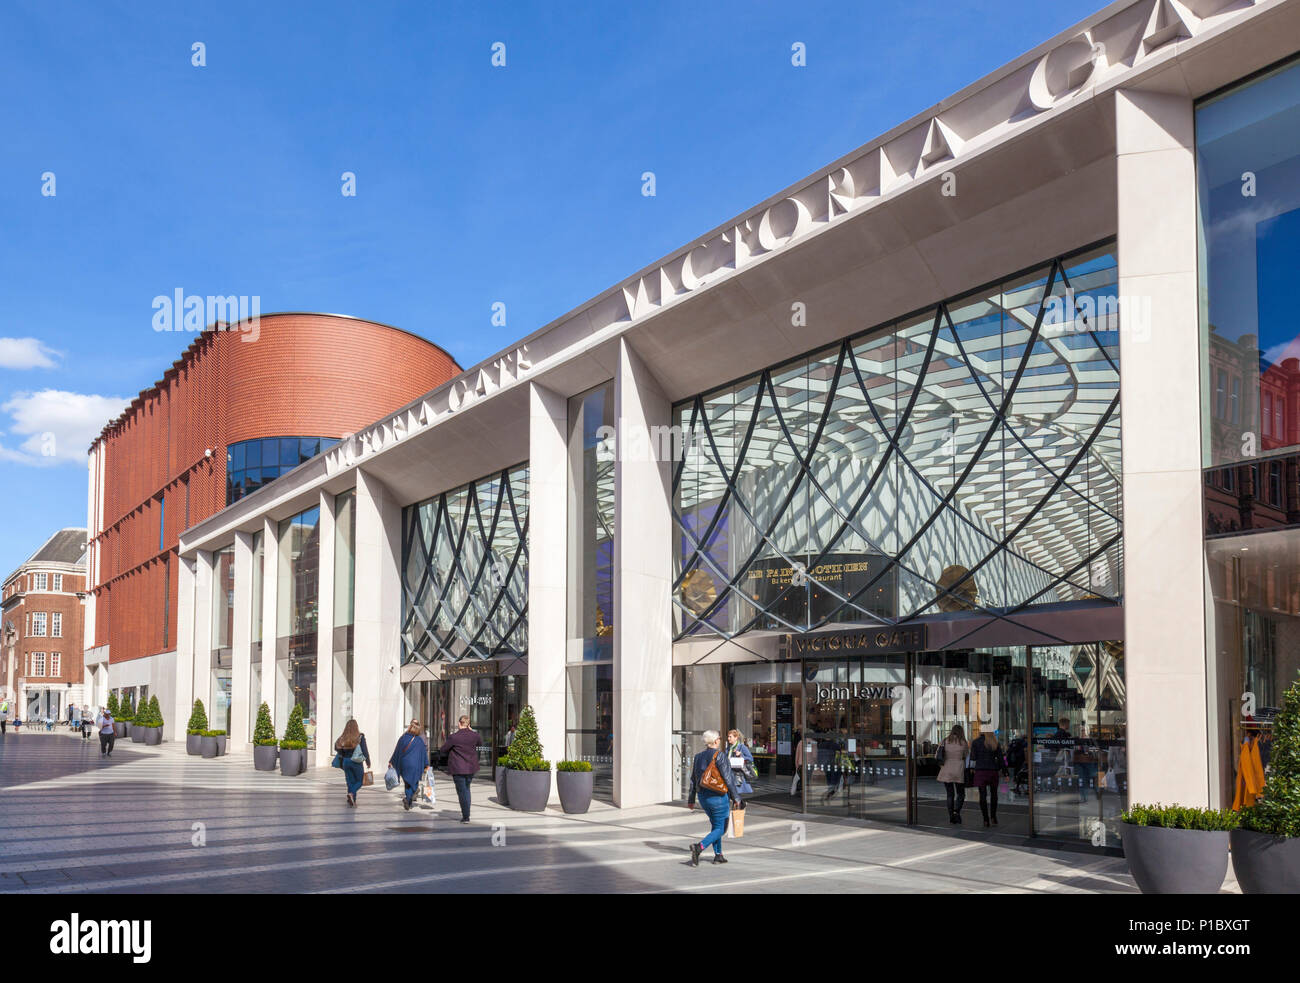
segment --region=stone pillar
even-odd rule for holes
[[[170,741],[184,739],[192,707],[194,678],[196,579],[197,560],[181,557],[178,564],[178,611],[176,637],[176,667],[177,677],[171,712],[165,715],[164,739]],[[102,702],[106,704],[108,695],[106,686]],[[107,683],[107,670],[104,677]]]
[[[615,385],[615,415],[618,427],[615,492],[614,599],[614,755],[613,778],[615,803],[623,809],[671,800],[671,705],[672,677],[671,604],[672,556],[671,495],[671,459],[662,459],[656,430],[671,425],[671,405],[657,381],[625,339],[620,340]]]
[[[528,634],[528,702],[533,706],[537,722],[539,738],[549,759],[557,761],[567,757],[566,743],[567,545],[567,401],[563,396],[534,383],[530,387],[529,453]],[[558,789],[552,782],[552,801],[558,801]]]
[[[250,667],[252,655],[253,565],[253,534],[236,532],[234,547],[234,591],[233,606],[231,700],[230,729],[228,744],[229,748],[242,748],[249,744],[250,725],[257,708],[249,706]]]
[[[214,557],[211,551],[199,551],[195,557],[193,620],[192,641],[192,658],[185,660],[178,651],[177,658],[178,667],[187,661],[191,668],[191,685],[183,689],[178,685],[177,702],[186,702],[185,716],[177,721],[180,727],[179,734],[184,735],[184,726],[188,721],[194,700],[202,699],[207,714],[212,714],[210,694],[212,633],[212,598],[214,575]]]
[[[277,738],[281,734],[287,721],[275,720],[275,684],[278,605],[278,582],[279,564],[278,523],[270,518],[264,518],[262,543],[263,551],[263,577],[261,692],[258,706],[251,709],[254,722],[261,702],[265,702],[270,709]]]
[[[356,494],[354,644],[354,713],[362,731],[366,732],[373,759],[385,761],[407,721],[403,719],[404,703],[399,673],[401,590],[400,570],[402,510],[386,486],[366,472],[358,468]]]
[[[319,524],[317,655],[317,700],[314,766],[328,766],[333,756],[333,742],[342,725],[336,726],[332,718],[334,589],[336,512],[334,495],[322,490],[319,494],[320,519]]]
[[[1124,525],[1125,669],[1129,801],[1177,803],[1195,807],[1209,804],[1202,494],[1196,191],[1192,100],[1183,96],[1124,90],[1116,92],[1119,289],[1121,298],[1121,368]]]

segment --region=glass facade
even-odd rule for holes
[[[275,723],[281,735],[294,705],[301,705],[310,748],[314,748],[317,713],[317,651],[319,584],[319,547],[320,511],[318,507],[281,521],[278,530],[276,693]]]
[[[263,438],[234,443],[227,447],[226,479],[227,483],[226,504],[229,505],[313,457],[336,446],[340,441],[336,438],[288,436]]]
[[[527,653],[527,567],[528,467],[523,463],[404,509],[402,662],[450,662],[506,656],[523,659]]]
[[[332,703],[332,717],[334,730],[340,734],[346,722],[354,716],[353,693],[353,634],[355,583],[355,536],[356,514],[355,491],[351,490],[336,496],[335,507],[334,581]]]
[[[1076,254],[684,402],[674,409],[686,450],[674,473],[675,635],[733,637],[758,628],[804,632],[835,624],[893,625],[923,616],[972,612],[1014,623],[1017,613],[1060,602],[1120,602],[1122,579],[1117,267],[1113,246]]]
[[[253,738],[258,710],[262,701],[262,652],[264,560],[263,532],[258,531],[253,538],[252,585],[251,652],[250,667],[248,729],[249,741]]]
[[[1248,741],[1261,741],[1261,756],[1267,761],[1272,722],[1283,692],[1300,674],[1300,410],[1300,326],[1289,305],[1295,267],[1300,258],[1300,63],[1293,62],[1201,103],[1196,109],[1196,143],[1201,259],[1202,417],[1207,585],[1206,615],[1213,795],[1223,807],[1233,804],[1241,746]]]
[[[613,735],[613,669],[615,517],[615,385],[610,381],[568,400],[569,515],[568,520],[569,561],[566,732],[566,758],[592,762],[594,795],[607,800],[612,797]]]
[[[230,547],[213,553],[212,594],[211,606],[213,631],[211,643],[210,680],[208,703],[209,728],[230,732],[230,718],[233,653],[232,645],[233,633],[235,580],[234,573],[234,548]]]

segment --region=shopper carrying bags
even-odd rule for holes
[[[347,790],[347,802],[350,807],[355,807],[357,793],[363,784],[366,769],[370,766],[370,758],[364,734],[360,732],[356,719],[349,719],[341,735],[335,743],[336,761],[344,772]]]
[[[715,730],[706,730],[702,736],[707,747],[694,757],[688,802],[688,807],[693,811],[697,798],[711,821],[711,831],[703,840],[690,845],[690,866],[697,866],[702,852],[709,846],[713,847],[715,864],[728,862],[723,856],[720,841],[725,831],[733,802],[739,802],[741,792],[727,756],[723,751],[721,735]]]
[[[969,745],[965,738],[963,726],[954,723],[948,736],[935,753],[940,765],[937,780],[945,786],[950,823],[961,824],[961,813],[965,800],[965,764],[969,750]]]
[[[403,808],[409,811],[429,760],[427,746],[421,736],[421,726],[418,719],[412,719],[405,734],[399,739],[389,762],[390,769],[394,770],[404,785]]]

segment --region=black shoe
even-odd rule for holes
[[[404,808],[407,812],[412,808],[412,804],[411,800],[405,799],[403,801]]]
[[[957,824],[959,821],[957,814],[950,812],[950,816],[949,820],[951,824]]]
[[[996,816],[992,816],[991,818],[991,822],[993,826],[997,826],[998,825],[998,821]]]
[[[460,819],[460,823],[464,824],[468,824],[471,820],[467,817],[465,817]]]
[[[699,843],[692,843],[690,847],[691,858],[688,865],[694,866],[698,866],[699,859],[702,849]]]
[[[724,864],[728,862],[726,858],[722,854],[717,854],[713,859],[713,864]]]
[[[985,828],[989,828],[990,826],[990,822],[988,818],[984,819],[983,824]]]

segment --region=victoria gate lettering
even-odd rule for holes
[[[927,649],[927,625],[921,624],[905,627],[851,630],[823,633],[781,636],[780,652],[787,657],[800,657],[815,654],[833,653],[843,655],[900,653]]]

